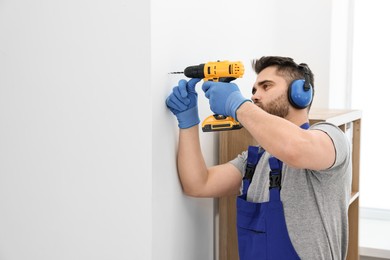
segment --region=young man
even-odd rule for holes
[[[309,127],[308,122],[308,114],[314,93],[313,75],[306,64],[296,64],[290,57],[266,56],[253,62],[253,67],[257,75],[252,92],[252,102],[243,97],[236,84],[207,81],[203,83],[202,89],[209,100],[211,110],[216,114],[230,116],[240,122],[258,142],[259,147],[250,147],[235,159],[228,163],[207,168],[200,147],[198,126],[199,122],[195,86],[199,79],[181,80],[166,101],[167,106],[178,119],[180,131],[179,135],[178,170],[183,189],[187,195],[197,197],[217,197],[237,194],[237,227],[240,259],[283,259],[345,259],[348,245],[348,210],[351,182],[351,170],[350,147],[347,138],[339,128],[328,123],[319,123]]]

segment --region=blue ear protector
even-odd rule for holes
[[[308,69],[307,67],[300,65],[297,66],[304,71],[304,78],[306,79],[301,79],[295,80],[291,83],[288,89],[288,97],[290,104],[294,107],[298,109],[303,109],[310,105],[313,95],[313,91],[312,87],[310,83],[310,79]]]

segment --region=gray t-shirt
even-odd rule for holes
[[[320,259],[328,260],[332,259],[341,260],[346,258],[348,243],[348,209],[351,192],[351,183],[352,177],[350,144],[347,137],[338,127],[324,122],[312,125],[310,129],[320,130],[328,134],[333,141],[336,153],[336,159],[334,165],[327,170],[317,171],[305,169],[297,169],[284,164],[282,170],[281,199],[283,203],[287,227],[291,241],[300,258],[309,260]],[[269,200],[269,166],[268,159],[271,155],[265,151],[258,164],[248,191],[247,200],[253,202],[265,202]],[[230,162],[244,175],[247,161],[247,150]]]

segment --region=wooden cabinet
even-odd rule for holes
[[[359,232],[359,182],[360,148],[361,111],[357,110],[313,109],[312,109],[309,115],[310,124],[323,121],[332,123],[338,126],[348,137],[351,143],[352,149],[352,191],[348,215],[349,219],[349,233],[348,260],[359,260],[359,254],[358,236]],[[235,260],[239,259],[238,254],[236,226],[236,211],[235,206],[236,196],[219,198],[219,216],[218,220],[219,224],[218,240],[219,250],[218,249],[219,260]],[[219,159],[220,163],[225,163],[235,158],[238,154],[247,149],[248,145],[255,145],[256,141],[252,137],[245,129],[242,129],[234,131],[220,132],[219,139]]]

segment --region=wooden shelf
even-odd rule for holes
[[[331,123],[340,126],[344,124],[352,122],[361,118],[362,114],[363,113],[359,110],[353,110],[331,109],[333,110],[325,109],[317,109],[313,108],[310,112],[309,117],[310,122],[313,124],[313,123],[323,121]]]
[[[310,124],[321,122],[328,122],[337,125],[350,139],[352,150],[352,184],[349,210],[348,214],[349,224],[349,240],[347,260],[359,260],[359,247],[358,243],[359,225],[359,195],[360,151],[361,111],[357,110],[323,109],[316,109],[312,108],[309,116]],[[238,260],[238,254],[236,225],[236,213],[235,206],[236,196],[219,198],[219,260]],[[219,153],[219,163],[225,163],[235,158],[238,154],[247,149],[248,145],[255,145],[256,142],[245,128],[235,131],[220,132],[219,139],[220,144]]]

